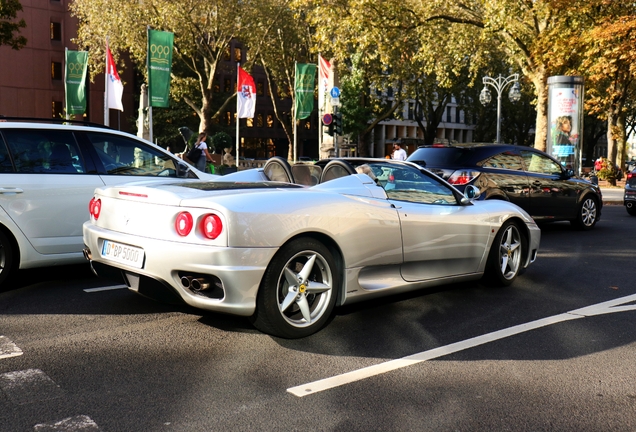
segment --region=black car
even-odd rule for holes
[[[544,222],[568,220],[576,227],[583,230],[592,229],[601,216],[602,196],[600,188],[596,185],[575,175],[546,153],[530,147],[501,144],[468,143],[463,144],[420,146],[406,159],[424,167],[448,181],[462,191],[466,185],[471,184],[478,187],[481,192],[480,199],[500,199],[512,202],[524,209],[538,222]]]

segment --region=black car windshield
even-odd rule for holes
[[[416,163],[424,161],[427,166],[446,166],[465,165],[473,153],[471,149],[467,148],[449,147],[420,147],[406,159]]]

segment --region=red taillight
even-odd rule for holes
[[[101,208],[101,200],[99,199],[95,199],[94,197],[90,200],[89,205],[89,212],[92,217],[96,220],[98,219],[100,214]]]
[[[632,172],[628,172],[630,173],[627,173],[626,179],[628,180],[632,178],[636,175],[636,173]]]
[[[223,229],[222,222],[218,215],[212,214],[208,214],[202,218],[200,226],[201,233],[208,239],[215,239],[219,236]]]
[[[479,176],[480,173],[476,171],[462,170],[457,170],[451,175],[447,181],[451,184],[456,185],[465,185],[469,183]]]
[[[191,232],[193,225],[193,219],[190,213],[186,212],[182,212],[178,214],[175,223],[175,228],[177,232],[180,236],[187,236]]]

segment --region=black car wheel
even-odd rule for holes
[[[525,238],[522,235],[517,224],[511,221],[507,221],[502,226],[498,232],[490,249],[485,277],[490,281],[492,285],[501,286],[508,286],[512,284],[521,271]]]
[[[308,336],[320,330],[328,321],[335,306],[339,283],[339,276],[336,270],[336,263],[330,251],[321,243],[313,239],[301,238],[293,241],[283,247],[272,260],[264,275],[257,299],[256,312],[251,318],[251,322],[257,329],[275,336],[292,339]]]
[[[633,206],[627,206],[626,209],[629,215],[634,216],[636,216],[636,206],[632,205]]]
[[[576,219],[571,221],[572,225],[578,229],[583,230],[591,230],[595,225],[598,219],[598,205],[596,200],[594,197],[587,195],[583,200],[580,205],[578,210]]]
[[[12,245],[6,235],[0,231],[0,289],[2,289],[2,286],[5,282],[11,275],[14,269],[14,257],[15,255],[13,250]]]

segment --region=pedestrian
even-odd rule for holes
[[[198,135],[197,140],[193,145],[192,148],[184,157],[186,159],[200,171],[205,172],[206,166],[206,161],[213,162],[212,158],[208,151],[207,142],[206,144],[207,135],[204,131]]]
[[[394,148],[393,155],[393,159],[396,160],[400,160],[405,161],[407,158],[407,154],[405,150],[401,148],[401,147],[400,143],[395,143],[393,147]]]

